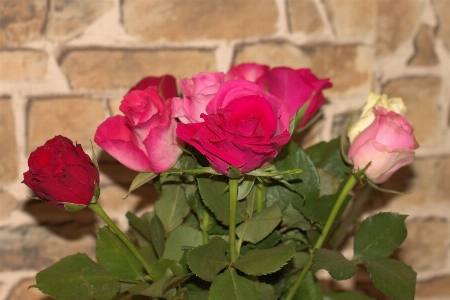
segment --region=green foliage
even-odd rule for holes
[[[351,291],[345,291],[343,292],[326,292],[322,295],[324,296],[323,300],[375,300],[372,298],[357,292]]]
[[[259,295],[258,291],[254,282],[248,279],[237,274],[233,268],[231,268],[218,275],[212,283],[211,286],[208,299],[213,300],[221,300],[225,299],[230,300],[259,300]]]
[[[202,244],[202,237],[201,232],[190,227],[186,226],[180,226],[170,233],[167,239],[163,256],[163,258],[178,261],[180,260],[183,254],[183,249],[189,249],[198,246]]]
[[[345,280],[349,279],[355,275],[357,268],[353,263],[349,261],[339,252],[334,250],[322,249],[316,249],[314,252],[314,266],[316,271],[320,269],[324,269],[328,271],[332,278],[339,280]]]

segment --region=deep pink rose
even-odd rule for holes
[[[402,167],[411,163],[414,158],[414,150],[419,146],[413,134],[413,128],[406,119],[399,114],[392,111],[388,111],[383,107],[379,107],[374,110],[376,117],[372,123],[356,137],[349,149],[348,157],[353,162],[355,170],[363,169],[370,161],[371,164],[364,174],[375,183],[380,183],[384,182],[397,170]]]
[[[178,96],[177,90],[176,81],[174,77],[170,75],[164,75],[160,77],[146,77],[139,81],[136,85],[132,87],[129,91],[130,92],[134,90],[144,90],[150,86],[156,86],[158,89],[160,95],[165,99],[169,99]]]
[[[289,112],[287,106],[279,99],[258,87],[255,83],[243,80],[233,80],[223,84],[219,89],[216,96],[207,107],[207,115],[201,115],[205,122],[201,123],[185,124],[179,123],[176,131],[179,137],[192,145],[207,158],[213,169],[220,173],[228,174],[228,166],[230,165],[236,168],[240,168],[242,173],[247,173],[258,168],[264,167],[272,161],[280,151],[282,146],[288,142],[290,138],[288,130],[289,126]]]
[[[304,126],[312,117],[322,105],[326,103],[326,101],[321,91],[332,86],[328,79],[319,79],[312,73],[310,69],[300,69],[296,70],[286,67],[278,67],[271,70],[267,75],[267,79],[268,91],[275,96],[283,100],[288,105],[290,112],[290,118],[294,118],[298,111],[310,98],[314,91],[315,92],[314,96],[311,100],[310,104],[305,113],[300,123],[300,127]]]
[[[232,80],[239,79],[247,80],[256,83],[261,89],[266,89],[266,77],[269,70],[268,66],[255,63],[243,63],[238,65],[233,65],[227,73],[226,76],[226,81]]]
[[[74,145],[72,141],[65,137],[61,136],[56,136],[41,146],[31,153],[28,162],[29,170],[24,173],[24,178],[23,182],[40,198],[60,209],[72,211],[79,210],[90,204],[95,192],[95,186],[99,184],[99,174],[95,165],[79,144]]]
[[[150,86],[143,90],[134,90],[125,95],[119,108],[126,116],[117,115],[109,118],[99,125],[95,134],[94,141],[108,153],[130,169],[141,172],[152,172],[159,173],[170,169],[176,162],[182,151],[179,146],[179,141],[175,133],[176,127],[176,121],[171,116],[171,98],[165,102],[158,93],[158,89],[154,86]]]
[[[173,116],[178,118],[183,123],[193,123],[204,122],[200,115],[206,112],[206,107],[210,101],[216,94],[217,91],[224,81],[225,74],[221,72],[211,73],[204,72],[189,78],[185,78],[180,81],[180,87],[184,97],[184,100],[177,97],[172,99],[172,106]]]

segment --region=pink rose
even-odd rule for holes
[[[256,83],[261,89],[266,89],[266,76],[269,71],[269,67],[265,65],[261,65],[256,63],[244,63],[232,66],[226,75],[226,81],[232,80],[239,79],[247,80]]]
[[[99,125],[95,134],[94,141],[101,147],[120,162],[129,168],[141,172],[152,172],[159,173],[170,169],[176,162],[182,151],[179,146],[179,142],[175,133],[176,127],[176,121],[171,116],[171,99],[165,102],[158,93],[158,88],[154,86],[150,86],[143,90],[134,90],[125,95],[119,108],[126,116],[117,115],[109,118]]]
[[[208,73],[204,72],[189,78],[182,79],[180,82],[180,87],[183,93],[184,99],[181,99],[177,97],[172,100],[172,105],[173,117],[177,117],[183,123],[194,123],[203,122],[200,116],[201,114],[206,112],[206,107],[212,98],[215,96],[218,89],[224,81],[225,74],[221,72],[213,73]]]
[[[354,163],[354,169],[359,170],[364,168],[370,162],[372,162],[364,174],[375,183],[380,183],[384,182],[397,170],[402,167],[411,163],[414,158],[414,150],[419,146],[413,134],[413,128],[406,119],[399,114],[392,111],[388,111],[383,107],[374,108],[375,116],[375,120],[355,138],[349,149],[348,157]]]
[[[178,96],[176,81],[174,77],[170,75],[164,75],[161,77],[146,77],[139,81],[136,85],[132,87],[129,91],[130,92],[134,90],[144,90],[150,86],[156,86],[158,89],[160,95],[165,99],[169,99]]]
[[[278,154],[282,146],[288,142],[290,138],[288,130],[289,126],[289,111],[286,105],[279,99],[258,87],[255,83],[243,80],[233,80],[223,84],[219,89],[216,96],[209,104],[206,110],[208,115],[202,114],[204,123],[178,124],[177,133],[179,137],[193,146],[207,158],[213,169],[220,173],[228,174],[228,166],[230,165],[236,168],[240,168],[242,173],[247,173],[257,168],[263,167],[270,163]]]
[[[288,105],[290,112],[290,117],[292,118],[296,116],[297,112],[310,98],[314,91],[315,93],[300,123],[300,127],[304,126],[312,117],[322,105],[326,103],[326,101],[321,91],[332,86],[328,79],[319,79],[312,73],[310,69],[300,69],[296,70],[286,67],[278,67],[271,70],[267,75],[267,79],[268,91],[275,96],[283,100]]]

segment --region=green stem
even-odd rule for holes
[[[313,263],[313,251],[322,247],[329,232],[340,210],[348,195],[351,191],[357,182],[357,178],[352,173],[341,191],[337,200],[334,205],[330,214],[327,219],[322,231],[314,246],[312,250],[309,258],[302,271],[294,284],[290,290],[285,300],[292,300],[296,293],[302,281],[308,272]]]
[[[256,187],[255,196],[255,200],[256,212],[261,212],[263,208],[263,200],[264,196],[263,192],[264,186],[262,181],[258,180],[258,177],[255,182],[255,189]]]
[[[230,209],[229,232],[229,240],[230,250],[231,262],[235,262],[237,260],[236,237],[236,220],[237,206],[238,184],[238,179],[229,178],[229,191]]]
[[[201,225],[203,242],[204,245],[208,244],[209,240],[208,231],[209,225],[210,227],[211,216],[209,212],[206,207],[203,210],[203,216]]]
[[[95,203],[96,204],[90,204],[88,207],[102,219],[119,238],[128,248],[133,254],[141,263],[149,276],[152,272],[150,267],[140,253],[120,229],[110,218],[102,208],[99,204]]]

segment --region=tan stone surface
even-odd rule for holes
[[[109,11],[113,6],[113,0],[107,0],[96,1],[86,0],[73,0],[69,1],[63,0],[54,0],[50,2],[49,19],[46,29],[46,35],[50,38],[56,40],[63,40],[68,39],[80,34],[88,26],[105,13]]]
[[[433,4],[435,5],[435,10],[438,16],[439,22],[438,33],[438,37],[443,40],[446,46],[450,51],[450,1],[446,0],[433,0]]]
[[[215,71],[215,58],[213,52],[209,51],[193,50],[157,50],[153,51],[149,50],[124,51],[120,50],[88,50],[84,51],[73,51],[68,53],[63,59],[61,65],[62,70],[68,77],[72,88],[77,91],[90,90],[121,89],[127,89],[134,85],[142,78],[148,76],[161,76],[165,74],[173,74],[178,80],[184,77],[189,77],[203,71]]]
[[[124,26],[129,33],[148,41],[166,40],[171,41],[188,41],[204,39],[238,39],[271,34],[275,32],[275,26],[278,16],[274,0],[218,0],[214,1],[192,0],[154,0],[150,1],[132,0],[124,0],[122,6]]]
[[[362,1],[356,0],[325,0],[324,2],[327,13],[339,39],[347,39],[370,43],[374,41],[376,35],[377,13],[377,4],[376,0],[366,0]]]
[[[41,32],[44,26],[47,10],[47,5],[48,1],[44,0],[29,0],[25,1],[9,0],[0,0],[0,46],[21,44],[29,41],[38,40],[41,36]]]
[[[450,276],[445,276],[441,277],[429,281],[423,282],[418,282],[416,288],[416,297],[424,297],[422,298],[431,297],[450,297]]]
[[[427,66],[433,66],[439,63],[437,56],[434,50],[434,36],[433,29],[426,25],[422,25],[415,39],[414,44],[415,48],[415,52],[411,60],[407,65],[420,67]]]
[[[391,97],[401,97],[408,109],[407,118],[415,129],[414,133],[418,143],[422,146],[428,146],[439,143],[437,136],[439,132],[439,119],[441,115],[439,111],[437,103],[441,88],[441,79],[434,77],[424,77],[420,78],[409,78],[397,80],[390,83],[385,87],[383,92],[387,94]]]
[[[135,212],[142,209],[151,209],[158,196],[157,192],[153,187],[151,183],[148,183],[133,192],[125,199],[129,186],[124,187],[116,185],[104,187],[101,189],[101,193],[99,201],[105,211],[110,212],[118,212],[124,214],[126,214],[128,211]]]
[[[317,9],[312,0],[287,0],[288,15],[290,28],[293,32],[303,32],[308,34],[321,32],[324,28],[324,26],[319,13],[318,13]]]
[[[89,155],[91,152],[91,140],[93,140],[97,126],[104,120],[104,107],[101,101],[94,99],[70,97],[59,98],[37,99],[32,100],[28,113],[28,139],[27,148],[29,153],[45,143],[48,140],[57,135],[62,135],[67,137],[74,142],[78,142]]]
[[[18,162],[16,141],[15,132],[15,124],[13,112],[11,104],[11,100],[7,98],[0,98],[0,155],[0,181],[6,182],[10,182],[16,179],[18,175]]]
[[[13,289],[8,297],[9,300],[51,300],[54,299],[48,296],[47,296],[35,288],[27,288],[30,286],[36,284],[36,283],[35,279],[26,279],[22,281],[15,287]]]
[[[123,114],[119,109],[122,99],[112,99],[108,101],[108,107],[110,111],[112,116],[117,115],[123,115]]]
[[[449,233],[448,222],[444,219],[418,219],[408,220],[407,218],[406,227],[407,225],[408,234],[407,238],[397,254],[400,260],[411,266],[417,272],[428,270],[439,270],[445,267],[447,260],[448,251],[447,248],[449,240]]]
[[[47,53],[40,51],[26,50],[5,51],[0,51],[0,80],[17,80],[38,79],[42,79],[46,75],[47,69],[47,63],[48,57]]]
[[[86,253],[91,257],[95,257],[94,250],[95,239],[91,236],[85,236],[77,240],[67,240],[60,237],[41,227],[24,227],[13,229],[0,229],[0,272],[6,271],[23,270],[40,270],[47,267],[56,262],[60,259],[66,256],[78,253]]]
[[[413,34],[415,27],[419,20],[422,7],[423,1],[419,0],[398,0],[394,1],[390,0],[377,0],[377,10],[378,14],[377,23],[377,34],[375,48],[377,57],[383,57],[394,52],[397,48],[408,40]]]
[[[17,207],[17,202],[13,195],[12,195],[6,191],[4,191],[0,190],[0,220],[8,218],[13,210]]]

